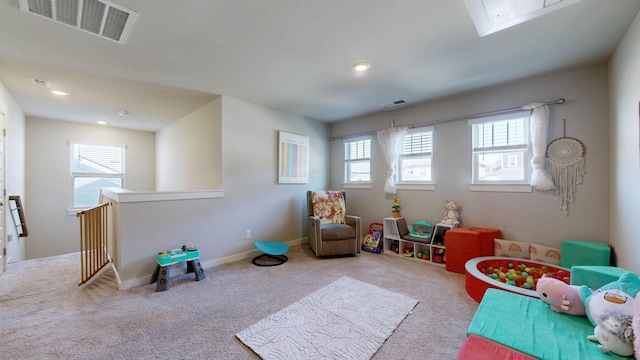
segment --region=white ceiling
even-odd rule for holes
[[[516,26],[484,37],[479,36],[462,0],[334,0],[312,1],[286,0],[115,0],[139,15],[126,43],[122,45],[22,11],[17,0],[0,1],[0,79],[27,115],[90,123],[102,120],[113,126],[155,131],[191,112],[221,94],[321,121],[331,122],[383,110],[381,104],[403,98],[412,104],[544,73],[607,61],[640,8],[640,0],[586,0]],[[51,81],[52,87],[71,92],[69,97],[55,97],[31,83],[31,77]],[[350,65],[359,60],[369,61],[372,66],[367,76],[354,76]],[[117,114],[123,108],[131,114],[125,118]]]

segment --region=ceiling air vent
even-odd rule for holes
[[[380,105],[382,107],[386,110],[393,110],[401,108],[409,104],[408,103],[406,100],[402,99],[398,100]]]
[[[34,14],[42,16],[52,20],[93,34],[119,43],[124,44],[137,16],[136,13],[122,6],[107,0],[19,0],[21,10]]]
[[[41,87],[50,88],[51,86],[49,82],[50,81],[35,78],[31,77],[31,81],[33,85]]]

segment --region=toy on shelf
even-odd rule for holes
[[[392,212],[392,216],[395,218],[397,218],[401,217],[400,212],[400,199],[396,196],[394,196],[394,199],[392,207],[393,208]]]
[[[431,238],[433,226],[429,223],[425,221],[418,221],[412,223],[412,230],[409,234],[410,237],[425,239],[429,239]]]
[[[445,263],[446,261],[445,253],[445,249],[441,248],[434,248],[433,251],[433,262],[440,263]]]
[[[449,225],[456,225],[456,226],[460,224],[459,205],[458,203],[452,200],[446,200],[445,203],[446,210],[442,219],[441,223]]]
[[[413,257],[414,253],[414,249],[409,247],[403,249],[403,256],[408,257]]]
[[[399,252],[399,241],[397,240],[393,240],[390,249],[390,251],[395,252],[397,255]]]

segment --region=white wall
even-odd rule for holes
[[[253,240],[273,240],[298,243],[306,239],[307,218],[306,211],[306,190],[326,188],[329,146],[325,124],[222,95],[220,101],[222,113],[222,174],[224,197],[215,199],[182,200],[151,203],[121,203],[114,209],[120,216],[119,228],[122,246],[118,251],[122,258],[116,260],[120,277],[124,284],[136,283],[152,275],[155,265],[155,254],[160,251],[177,248],[191,241],[200,249],[202,264],[210,265],[235,260],[255,250]],[[278,130],[309,136],[310,140],[310,171],[308,184],[277,184],[277,160]],[[165,135],[179,142],[189,140],[189,132],[177,132]],[[251,230],[251,239],[245,239],[245,230]],[[196,168],[189,176],[201,176]]]
[[[454,97],[411,106],[383,114],[365,116],[334,124],[330,128],[330,135],[337,136],[382,129],[390,126],[389,120],[394,118],[396,126],[416,124],[520,106],[533,101],[549,101],[565,97],[567,104],[551,106],[549,140],[562,136],[562,118],[567,119],[567,136],[578,138],[585,144],[587,172],[583,184],[578,185],[575,204],[570,205],[569,215],[565,218],[550,192],[516,193],[473,192],[468,189],[471,178],[471,128],[465,120],[435,125],[433,167],[436,191],[417,191],[399,190],[403,215],[410,222],[424,219],[434,224],[442,219],[445,199],[457,200],[462,206],[461,218],[464,226],[501,229],[504,238],[559,247],[562,239],[609,241],[609,170],[607,65],[592,67],[540,76]],[[391,215],[392,198],[383,194],[386,165],[374,136],[373,143],[372,178],[374,187],[370,190],[348,189],[347,194],[349,212],[363,216],[363,226]],[[341,188],[343,179],[343,142],[336,138],[331,145],[331,184],[333,188]]]
[[[79,251],[79,224],[76,216],[67,214],[71,205],[70,156],[68,141],[82,141],[99,143],[126,144],[125,173],[125,187],[132,190],[145,191],[155,191],[155,140],[154,133],[40,118],[28,117],[26,121],[26,215],[29,227],[29,235],[26,247],[26,258],[30,259],[70,253]]]
[[[239,238],[244,238],[244,229],[252,229],[254,239],[284,240],[306,236],[307,217],[306,212],[306,191],[325,188],[328,180],[327,171],[329,167],[328,157],[329,153],[326,125],[297,116],[228,97],[223,97],[223,163],[222,169],[226,203],[225,212],[240,216],[229,216],[227,224]],[[310,136],[309,184],[277,184],[277,158],[278,130]],[[243,248],[247,248],[249,241],[241,241]]]
[[[222,155],[222,140],[221,98],[219,97],[210,103],[179,120],[169,125],[156,133],[156,162],[157,166],[156,183],[157,191],[179,191],[217,189],[222,188],[222,175],[221,171]]]
[[[640,273],[640,234],[637,227],[638,215],[640,211],[640,131],[639,127],[640,75],[640,15],[637,15],[617,49],[609,64],[610,78],[610,152],[611,173],[610,178],[611,187],[610,192],[611,209],[610,216],[610,228],[611,240],[615,247],[619,266]]]
[[[7,196],[19,195],[25,207],[25,115],[3,84],[0,82],[0,113],[5,114],[4,119],[7,132],[6,140],[6,160],[5,169]],[[18,238],[15,227],[7,206],[5,211],[8,237],[7,248],[7,258],[9,262],[25,260],[25,245],[28,240],[26,237]],[[27,221],[28,228],[30,223]]]

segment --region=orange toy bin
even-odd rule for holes
[[[460,228],[454,228],[446,232],[445,237],[446,250],[447,254],[446,269],[449,271],[465,274],[465,263],[470,259],[483,256],[494,256],[494,238],[501,238],[501,231],[497,229],[474,228],[468,227],[462,227]]]

